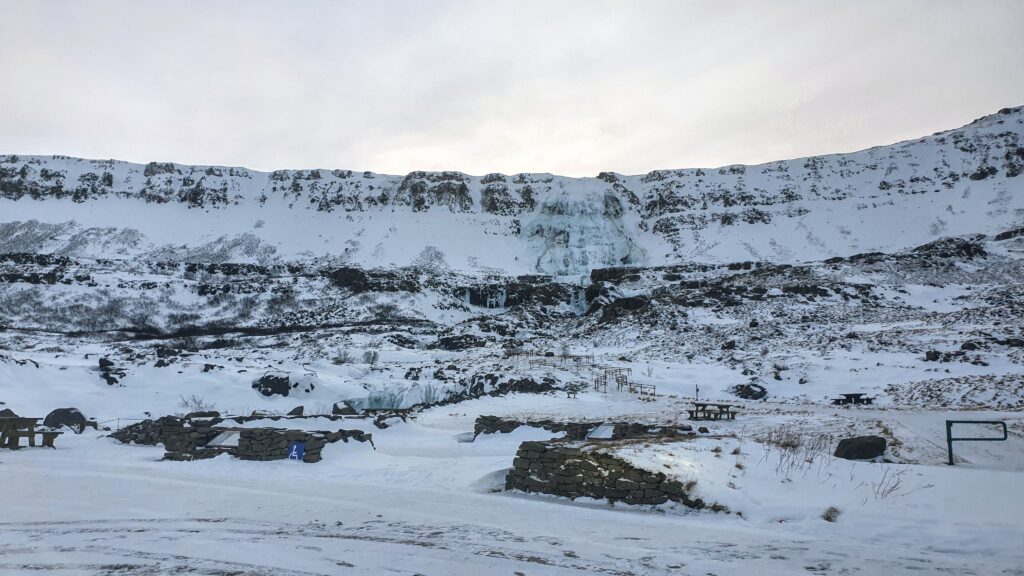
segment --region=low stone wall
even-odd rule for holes
[[[669,478],[663,473],[640,469],[610,454],[604,453],[594,446],[584,446],[579,443],[535,442],[523,442],[506,478],[506,489],[549,494],[571,498],[588,497],[629,504],[654,505],[673,501],[695,509],[702,509],[708,506],[702,499],[690,497],[694,484],[686,484]],[[711,506],[715,510],[723,510],[718,506]]]
[[[153,420],[147,420],[131,425],[111,434],[116,439],[124,443],[147,445],[163,444],[166,450],[164,460],[186,461],[210,458],[226,452],[241,459],[262,461],[284,459],[288,458],[288,446],[295,441],[303,442],[305,451],[303,461],[312,463],[322,460],[321,451],[326,444],[341,441],[347,442],[351,440],[368,443],[373,446],[372,435],[359,430],[316,431],[312,432],[271,428],[231,428],[211,425],[224,421],[219,418],[196,420],[168,416]],[[239,446],[207,447],[208,443],[221,433],[236,429],[239,433]]]
[[[607,423],[602,421],[588,422],[562,422],[551,420],[535,420],[523,421],[492,416],[480,416],[475,420],[474,431],[474,436],[482,434],[509,433],[522,426],[527,426],[541,428],[555,433],[564,432],[566,439],[575,440],[584,440],[591,430],[600,425]],[[660,436],[675,436],[692,432],[692,427],[685,425],[670,427],[629,422],[614,422],[613,434],[611,439],[616,440],[634,438]]]
[[[210,426],[210,421],[197,421],[193,423],[187,420],[170,416],[166,416],[155,420],[146,420],[128,426],[110,434],[110,436],[124,443],[133,443],[141,445],[150,445],[163,444],[169,451],[180,452],[193,452],[197,446],[203,446],[220,432]]]
[[[322,460],[321,451],[326,444],[341,440],[347,443],[350,439],[361,442],[369,442],[372,446],[372,435],[356,430],[341,430],[334,432],[311,432],[265,428],[241,429],[237,448],[229,452],[240,459],[263,461],[286,459],[288,455],[288,448],[292,442],[304,442],[304,462],[313,463]]]

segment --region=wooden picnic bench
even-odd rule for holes
[[[832,399],[832,405],[847,405],[851,404],[856,405],[869,405],[873,404],[874,397],[869,397],[864,393],[845,393],[840,395],[841,397]]]
[[[733,420],[737,414],[733,409],[733,405],[705,402],[693,402],[694,409],[688,409],[689,419],[694,420],[720,420],[724,419]],[[711,405],[716,409],[710,409]]]
[[[36,447],[36,435],[41,436],[41,446],[55,448],[54,441],[63,432],[47,430],[35,431],[40,418],[16,417],[0,417],[0,448],[7,448],[13,450],[20,449],[20,438],[27,438],[29,447]]]

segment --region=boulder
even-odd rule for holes
[[[877,458],[883,456],[886,448],[886,442],[885,438],[878,436],[861,436],[859,437],[847,438],[840,441],[835,451],[834,456],[840,458],[851,460],[865,460]]]
[[[114,367],[114,362],[106,358],[100,358],[98,361],[99,368],[102,370],[105,369],[109,369]]]
[[[291,388],[289,377],[270,374],[266,374],[258,379],[252,384],[252,388],[256,390],[263,395],[268,397],[275,395],[288,396]]]
[[[18,415],[10,409],[6,408],[2,410],[0,410],[0,417],[18,417]]]
[[[332,408],[332,415],[358,415],[358,411],[350,405],[347,401],[344,401],[340,403],[335,403]]]
[[[43,420],[43,426],[56,429],[66,426],[77,434],[83,432],[88,422],[85,416],[77,408],[59,408],[50,412]]]
[[[294,408],[286,414],[289,416],[303,416],[304,412],[304,406],[301,405]]]
[[[733,386],[731,390],[732,394],[742,399],[749,400],[759,400],[763,398],[767,395],[767,389],[762,385],[755,383],[749,383]]]

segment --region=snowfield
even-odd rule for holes
[[[57,408],[75,408],[97,425],[77,435],[66,426],[53,448],[0,449],[0,574],[205,575],[463,574],[756,575],[1024,574],[1024,151],[1024,108],[1009,108],[956,130],[860,152],[743,166],[571,179],[547,174],[487,175],[415,172],[403,177],[339,170],[275,171],[50,157],[0,156],[0,410],[41,419]],[[521,489],[507,481],[531,458],[518,456],[525,442],[624,461],[634,479],[587,498],[530,489],[548,469],[568,470],[579,462],[544,463]],[[1005,421],[1008,442],[957,442],[955,466],[946,465],[946,420]],[[840,440],[863,436],[886,440],[880,456],[856,461],[833,456]],[[689,421],[695,399],[731,404],[739,414],[734,420]],[[324,444],[310,463],[277,458],[299,437]],[[217,427],[238,433],[231,453],[214,454]],[[874,398],[871,405],[834,406],[833,399],[854,392]],[[999,428],[959,425],[956,435],[995,436]],[[566,482],[615,481],[606,467]],[[689,500],[663,498],[663,486],[685,486]],[[615,439],[584,437],[603,422]],[[666,503],[629,505],[619,492]]]
[[[500,491],[506,470],[520,441],[550,438],[548,431],[522,428],[510,434],[482,435],[473,443],[459,442],[452,436],[471,428],[474,414],[535,407],[535,397],[475,401],[428,410],[415,421],[374,432],[376,450],[359,444],[331,445],[322,463],[244,462],[227,456],[191,463],[161,462],[162,448],[121,445],[91,432],[63,437],[56,451],[26,449],[3,456],[5,491],[0,572],[7,574],[50,572],[72,574],[554,574],[891,574],[947,573],[988,575],[1021,573],[1024,505],[1018,491],[1024,461],[1018,433],[1015,443],[959,445],[956,452],[969,461],[952,468],[941,464],[944,454],[923,437],[909,436],[904,446],[929,455],[916,465],[860,463],[828,458],[787,475],[778,471],[778,458],[755,441],[725,436],[651,447],[638,444],[617,451],[628,459],[697,479],[699,494],[743,515],[694,512],[679,506],[639,507]],[[794,419],[821,430],[835,430],[829,409],[808,415],[779,414],[780,408],[755,418],[759,426]],[[903,413],[834,411],[857,422],[903,420]],[[913,422],[940,422],[947,413],[913,412]],[[551,399],[551,413],[572,413],[573,402]],[[898,474],[898,490],[882,495],[890,474]],[[835,523],[820,517],[832,505],[842,511]],[[741,421],[717,429],[730,435]],[[1017,413],[986,415],[1023,420]]]

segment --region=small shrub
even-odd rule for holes
[[[368,350],[363,353],[363,362],[367,364],[373,365],[377,363],[379,359],[379,353],[374,350]]]
[[[193,394],[187,397],[183,395],[180,396],[180,405],[188,412],[198,412],[215,411],[215,404],[211,402],[207,402],[204,398],[195,394]]]
[[[823,512],[822,517],[825,521],[830,522],[836,522],[841,513],[839,509],[833,506],[830,506]]]
[[[351,353],[346,350],[341,350],[336,354],[332,360],[333,364],[340,365],[349,364],[353,362],[354,358]]]

